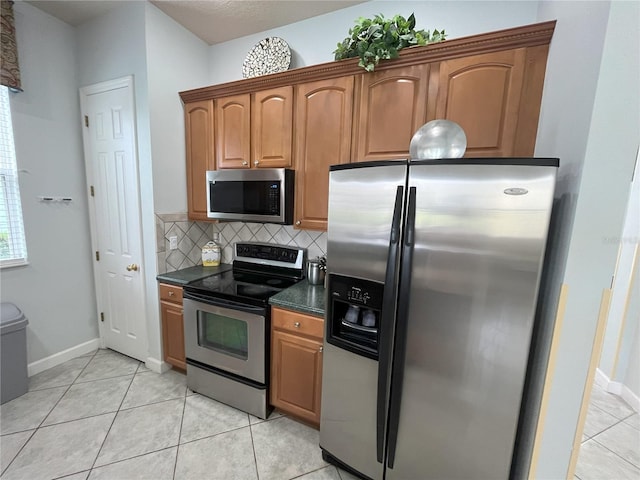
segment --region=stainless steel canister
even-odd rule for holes
[[[311,259],[307,264],[307,270],[306,274],[308,283],[312,285],[320,285],[324,283],[325,275],[325,271],[320,268],[320,263]]]

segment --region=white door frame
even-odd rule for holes
[[[133,160],[135,164],[136,178],[136,187],[138,199],[138,210],[137,214],[140,236],[141,259],[144,259],[144,244],[142,236],[140,183],[136,108],[134,92],[134,82],[133,75],[94,84],[80,88],[81,128],[84,134],[84,117],[86,110],[87,99],[91,95],[110,91],[119,88],[127,88],[128,93],[132,108],[133,118]],[[98,235],[95,203],[90,191],[91,185],[95,185],[95,175],[91,159],[86,154],[89,150],[89,137],[83,134],[83,142],[86,178],[87,184],[87,198],[89,209],[92,252],[98,251]],[[98,322],[101,348],[105,348],[106,344],[105,336],[106,326],[104,322],[100,321],[100,314],[104,309],[102,294],[104,287],[100,273],[94,261],[92,263],[96,292],[96,310]],[[144,316],[144,330],[141,334],[144,344],[144,359],[138,359],[146,362],[149,348],[147,318],[146,289],[146,283],[143,277],[142,281],[143,287],[142,309]]]

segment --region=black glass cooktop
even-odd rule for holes
[[[267,306],[269,297],[297,283],[298,279],[284,278],[241,271],[228,271],[217,275],[213,275],[188,284],[183,288],[188,292],[192,292],[214,298],[219,298],[260,306]]]

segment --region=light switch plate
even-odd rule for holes
[[[174,250],[177,249],[177,236],[172,236],[170,237],[169,238],[169,248],[170,250]]]

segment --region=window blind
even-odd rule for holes
[[[20,265],[27,263],[27,255],[19,190],[15,152],[8,91],[7,87],[1,86],[0,91],[0,267]]]

